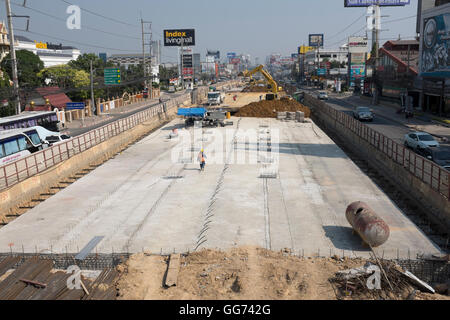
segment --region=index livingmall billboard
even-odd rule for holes
[[[379,4],[378,5],[383,7],[394,6],[405,6],[410,4],[410,0],[344,0],[344,6],[347,7],[367,7]]]
[[[195,46],[195,29],[173,29],[171,30],[164,30],[164,46]]]

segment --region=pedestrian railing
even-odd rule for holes
[[[403,145],[396,142],[392,139],[373,129],[341,111],[335,109],[326,104],[311,97],[307,97],[307,101],[313,108],[329,117],[333,120],[352,132],[359,138],[367,142],[392,160],[396,163],[401,165],[412,174],[430,187],[448,200],[450,200],[450,190],[449,186],[450,176],[450,172],[433,162],[417,154],[413,151]]]

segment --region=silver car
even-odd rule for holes
[[[327,92],[323,91],[320,91],[317,98],[320,100],[328,100],[328,96]]]
[[[431,147],[440,147],[439,143],[435,140],[433,136],[428,133],[424,132],[412,132],[407,134],[406,133],[405,138],[404,145],[415,150],[423,149]]]
[[[353,117],[361,121],[368,121],[372,122],[374,118],[374,115],[371,109],[367,107],[357,107],[353,112]]]

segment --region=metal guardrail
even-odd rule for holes
[[[449,185],[450,179],[450,174],[447,170],[431,161],[417,154],[413,151],[387,137],[381,133],[371,128],[350,116],[319,101],[313,101],[313,106],[323,113],[355,134],[356,136],[365,141],[387,156],[396,163],[401,165],[412,174],[426,184],[450,202],[450,189]]]
[[[42,172],[66,160],[75,155],[83,152],[88,149],[124,132],[164,112],[164,103],[168,111],[169,110],[190,98],[190,94],[185,94],[181,96],[137,113],[125,118],[117,120],[108,124],[71,139],[68,141],[37,152],[27,157],[5,165],[0,168],[0,191],[10,187],[26,179]]]

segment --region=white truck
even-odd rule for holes
[[[225,100],[225,94],[218,91],[213,91],[208,93],[208,104],[209,106],[214,105],[218,105],[222,104]]]

